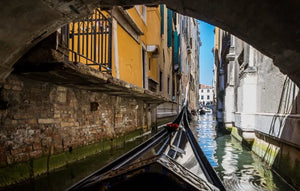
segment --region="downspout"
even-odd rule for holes
[[[113,18],[112,21],[112,32],[113,44],[114,60],[115,72],[115,76],[118,80],[120,78],[119,71],[119,62],[118,51],[118,47],[117,30],[117,23],[116,19]]]

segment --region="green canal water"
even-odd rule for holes
[[[211,164],[223,182],[227,190],[232,191],[263,191],[267,190],[272,191],[289,191],[293,189],[287,184],[275,173],[266,166],[256,155],[252,153],[250,149],[244,146],[237,140],[230,135],[216,132],[216,123],[212,114],[207,114],[200,117],[195,127],[195,133],[198,139],[200,147],[201,147]]]

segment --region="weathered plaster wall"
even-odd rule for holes
[[[173,71],[172,66],[173,68],[172,61],[172,47],[168,47],[167,42],[167,27],[168,29],[167,22],[167,8],[168,7],[164,6],[164,32],[165,33],[161,34],[161,47],[159,47],[159,55],[157,60],[159,65],[158,68],[158,75],[161,70],[163,76],[162,83],[162,91],[159,91],[161,95],[170,99],[172,99],[172,82],[173,78],[172,71]],[[169,82],[168,80],[169,77]],[[168,88],[169,86],[169,90]]]
[[[257,105],[257,111],[261,113],[276,113],[278,110],[280,102],[282,92],[286,75],[283,75],[280,71],[273,63],[272,59],[258,52],[255,56],[256,58],[258,79],[257,79],[259,86],[257,89],[258,96]]]

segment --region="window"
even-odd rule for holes
[[[207,89],[207,93],[211,92],[209,91],[211,90]]]
[[[172,82],[172,87],[171,85],[172,91],[172,99],[175,98],[175,80],[173,77]]]
[[[144,5],[135,5],[135,7],[137,11],[141,16],[145,23],[146,23],[146,17],[147,13],[146,10],[146,6]]]
[[[203,93],[203,89],[201,89],[201,93]]]
[[[163,89],[163,83],[162,85],[163,81],[163,75],[162,71],[160,71],[159,80],[160,91],[164,90]]]
[[[185,73],[188,74],[189,72],[189,63],[187,58],[186,61],[186,68]]]
[[[146,51],[143,47],[142,49],[142,67],[143,81],[143,88],[146,88],[146,84],[147,76],[146,74],[147,70],[146,61],[147,63],[146,56]]]
[[[170,78],[168,76],[167,81],[167,89],[169,95],[170,93]]]
[[[202,96],[201,94],[201,100],[205,99],[204,98],[203,94]]]
[[[140,13],[140,5],[135,5],[135,7],[138,13]]]
[[[207,94],[207,100],[211,99],[210,98],[209,94],[208,96]]]
[[[146,16],[147,14],[146,7],[144,4],[142,7],[142,10],[141,14],[142,18],[146,24]]]
[[[149,58],[148,67],[149,65],[149,72],[151,69],[151,58]]]
[[[176,90],[176,94],[179,95],[180,93],[179,89],[180,91],[180,85],[179,80],[176,80],[177,87]]]

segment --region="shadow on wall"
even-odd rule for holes
[[[300,187],[300,183],[296,180],[300,180],[300,114],[300,98],[298,89],[296,85],[287,77],[284,82],[279,104],[278,109],[276,113],[272,118],[270,125],[269,132],[263,135],[257,133],[257,137],[261,140],[257,140],[254,144],[254,152],[257,154],[265,161],[286,180],[298,190]]]

